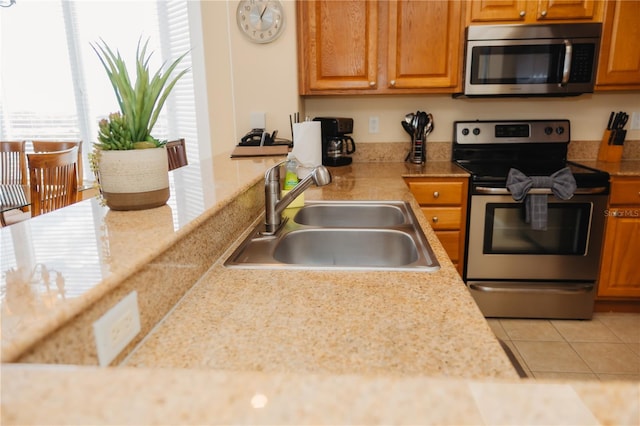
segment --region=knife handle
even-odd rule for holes
[[[611,130],[612,128],[614,118],[614,114],[613,110],[610,114],[607,127],[607,130]]]

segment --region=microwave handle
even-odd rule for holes
[[[561,82],[559,83],[559,87],[565,87],[569,81],[571,68],[572,56],[572,44],[570,40],[564,40],[565,50],[564,59]]]

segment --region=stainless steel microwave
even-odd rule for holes
[[[593,92],[596,76],[602,28],[601,23],[578,23],[574,24],[469,26],[466,30],[464,96],[569,96]]]

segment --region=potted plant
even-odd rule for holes
[[[114,210],[138,210],[156,207],[166,204],[169,197],[168,163],[165,142],[154,138],[151,133],[167,98],[176,83],[189,69],[184,69],[170,80],[171,75],[188,52],[182,55],[168,66],[163,73],[162,67],[152,75],[149,70],[149,63],[152,53],[147,54],[148,39],[143,46],[139,40],[136,52],[136,78],[135,82],[130,78],[126,65],[119,52],[113,52],[102,39],[101,43],[91,44],[106,71],[115,93],[121,110],[110,115],[99,122],[98,140],[89,158],[100,189],[100,193],[107,205]]]

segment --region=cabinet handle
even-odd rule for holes
[[[434,191],[433,193],[433,197],[437,199],[438,197],[439,199],[439,195],[440,195],[438,191]]]
[[[438,223],[439,220],[437,216],[436,216],[432,217],[433,224],[434,223]]]
[[[376,84],[376,82],[374,81],[370,81],[369,84],[370,87],[374,87]]]
[[[395,88],[396,82],[395,80],[391,80],[390,83],[390,84],[393,88],[394,86]]]
[[[547,13],[547,11],[546,10],[542,10],[540,14],[541,14],[541,17],[546,17]]]
[[[521,10],[519,14],[520,17],[525,17],[526,13],[524,10]]]

